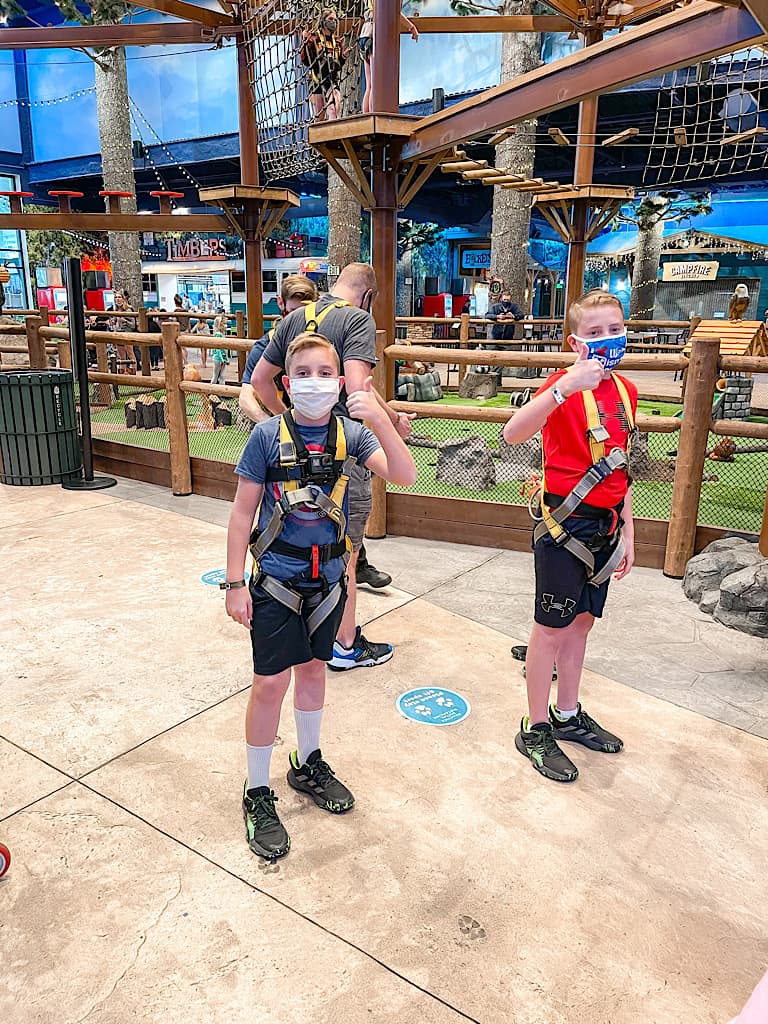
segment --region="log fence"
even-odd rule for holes
[[[177,315],[165,316],[160,333],[87,331],[87,344],[97,355],[97,370],[89,370],[89,380],[98,388],[98,402],[110,403],[109,389],[124,386],[165,391],[165,422],[168,433],[168,455],[96,437],[93,450],[100,468],[170,485],[176,496],[196,491],[229,498],[235,489],[231,463],[217,463],[190,455],[187,395],[236,399],[240,386],[183,380],[182,348],[192,345],[208,349],[226,347],[244,358],[254,341],[246,337],[215,338],[181,333]],[[716,382],[721,373],[768,373],[768,357],[719,356],[719,339],[696,340],[689,358],[681,352],[629,353],[622,362],[622,370],[688,371],[688,384],[681,418],[638,414],[639,429],[657,434],[676,434],[677,454],[668,522],[642,518],[637,523],[638,563],[660,567],[668,576],[681,577],[691,555],[724,531],[698,524],[704,466],[709,434],[768,442],[768,423],[710,419]],[[529,546],[530,523],[524,506],[475,498],[461,498],[388,491],[382,481],[375,481],[373,510],[369,524],[369,536],[397,534],[525,549]],[[501,425],[514,413],[513,409],[396,401],[395,396],[396,361],[413,360],[439,365],[452,364],[462,370],[477,362],[477,352],[467,347],[469,316],[461,316],[459,347],[396,342],[390,345],[384,332],[377,332],[378,361],[374,373],[375,385],[395,409],[438,421]],[[0,343],[0,352],[26,350],[31,368],[46,368],[50,354],[57,354],[62,367],[70,361],[67,327],[44,324],[42,316],[28,315],[23,324],[0,326],[0,332],[25,337],[25,344]],[[160,340],[163,352],[163,370],[143,377],[109,372],[107,344],[124,343],[148,349]],[[570,352],[519,351],[511,343],[502,350],[483,350],[482,364],[497,367],[566,368],[576,357]],[[759,538],[762,553],[768,555],[768,498]]]

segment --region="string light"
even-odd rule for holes
[[[129,95],[129,104],[133,109],[155,138],[158,144],[168,158],[171,163],[175,163],[177,167],[193,188],[199,189],[202,187],[199,181],[189,174],[185,168],[180,163],[176,162],[170,151],[160,138],[160,137],[139,108],[135,101]],[[145,151],[148,151],[145,146]]]
[[[95,86],[82,89],[63,96],[45,99],[11,99],[0,102],[0,109],[4,109],[10,107],[16,107],[28,109],[55,106],[61,103],[69,102],[89,95],[95,92]]]

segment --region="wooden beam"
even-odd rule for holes
[[[435,170],[440,160],[444,158],[443,154],[439,153],[424,164],[413,162],[398,190],[398,208],[405,208],[423,186]],[[412,177],[411,172],[419,169],[419,173]]]
[[[515,132],[515,127],[511,126],[503,129],[493,134],[488,140],[488,144],[494,146],[508,138]]]
[[[765,35],[763,28],[746,8],[728,8],[703,0],[696,0],[691,5],[634,27],[484,92],[420,120],[403,147],[403,159],[424,156],[440,148],[483,136],[510,124],[576,104],[582,100],[682,67],[761,42]]]
[[[560,128],[556,127],[552,127],[548,131],[549,136],[560,146],[570,146],[570,141]]]
[[[765,133],[767,129],[764,127],[758,126],[734,135],[724,137],[720,142],[721,146],[729,145],[733,145],[759,136]]]
[[[171,21],[146,24],[131,24],[67,27],[25,28],[3,28],[0,32],[0,49],[5,50],[164,45],[193,44],[211,44],[216,38],[235,35],[241,30],[239,25],[221,26],[214,29],[198,24]]]
[[[624,130],[611,136],[603,141],[602,145],[608,147],[621,144],[638,135],[639,133],[639,129],[635,127]]]
[[[22,213],[18,214],[0,214],[0,229],[15,230],[73,230],[96,231],[167,231],[194,230],[215,232],[227,230],[229,226],[225,216],[214,214],[191,214],[183,215],[137,214],[75,213],[66,215],[60,214]]]
[[[190,3],[185,0],[142,0],[141,7],[168,14],[187,22],[198,23],[209,27],[228,26],[233,26],[235,22],[232,16],[223,12],[219,12]]]
[[[506,172],[502,170],[491,167],[469,170],[462,172],[462,176],[466,179],[471,180],[481,180],[489,178],[496,178],[506,176]]]
[[[451,161],[441,164],[441,171],[444,173],[463,173],[469,170],[476,170],[488,166],[488,160],[475,160],[469,159],[460,161]]]
[[[573,20],[557,15],[519,15],[499,16],[469,15],[467,16],[421,17],[413,20],[420,33],[459,34],[481,33],[558,32],[570,33],[574,28]],[[401,26],[400,30],[401,34],[409,34],[410,29]]]

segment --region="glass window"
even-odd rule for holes
[[[277,280],[277,270],[266,270],[262,272],[262,291],[265,293],[276,293],[278,289]]]
[[[245,283],[245,273],[241,271],[231,271],[231,288],[232,292],[244,293],[246,288]]]
[[[6,310],[12,309],[29,308],[29,303],[25,278],[23,253],[20,232],[2,229],[0,233],[0,264],[7,268],[11,276],[10,281],[4,285],[5,299],[4,306]],[[11,191],[19,188],[18,180],[14,176],[0,175],[0,191]],[[8,197],[0,197],[0,212],[9,212],[10,206]]]

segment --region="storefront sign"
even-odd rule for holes
[[[711,280],[716,279],[719,268],[719,261],[672,261],[663,264],[662,281],[688,281]]]
[[[472,273],[491,268],[491,252],[490,248],[479,248],[475,247],[460,246],[459,274]]]
[[[203,239],[199,238],[193,238],[186,240],[170,240],[166,241],[167,260],[173,262],[194,261],[203,259],[208,260],[227,260],[227,255],[225,238],[217,238]]]

